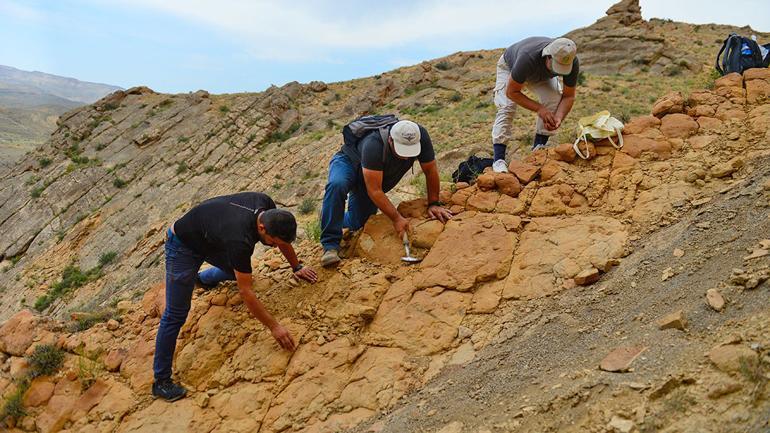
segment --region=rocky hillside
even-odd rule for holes
[[[155,330],[163,307],[162,250],[164,228],[192,205],[209,196],[245,189],[268,191],[284,206],[303,211],[304,232],[297,249],[307,263],[317,265],[314,206],[321,194],[328,158],[339,146],[339,127],[358,113],[394,111],[425,124],[436,142],[443,172],[472,151],[486,148],[494,109],[488,101],[498,50],[459,54],[365,79],[335,84],[291,84],[261,93],[217,96],[207,94],[163,95],[146,88],[129,89],[64,115],[47,146],[1,174],[0,251],[4,257],[0,307],[0,392],[6,399],[1,418],[7,425],[25,431],[189,431],[334,432],[349,428],[365,431],[485,432],[490,431],[765,431],[768,426],[768,325],[770,146],[766,133],[770,120],[770,72],[759,69],[710,81],[708,69],[659,77],[649,70],[610,76],[587,74],[576,116],[607,107],[627,119],[624,149],[617,151],[605,141],[591,146],[591,161],[577,159],[569,143],[534,153],[520,152],[509,175],[482,174],[474,185],[442,183],[442,197],[457,215],[447,226],[425,219],[425,201],[411,200],[424,187],[415,179],[393,194],[417,231],[413,240],[424,261],[410,268],[399,263],[401,246],[384,217],[373,217],[360,234],[347,240],[348,260],[338,269],[321,271],[318,285],[295,282],[274,250],[257,253],[258,294],[299,339],[300,347],[294,354],[284,353],[248,314],[233,286],[198,292],[178,349],[177,371],[193,395],[173,405],[151,400],[148,394]],[[671,37],[722,31],[719,27],[633,20],[626,24],[611,8],[609,17],[626,26],[664,26]],[[526,132],[533,119],[522,114],[516,122]]]

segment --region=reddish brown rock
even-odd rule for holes
[[[616,152],[613,159],[612,172],[614,175],[617,174],[627,172],[639,167],[639,161],[627,153],[621,152]]]
[[[764,102],[770,95],[770,69],[766,68],[754,68],[744,71],[744,77],[747,102],[754,104]]]
[[[671,138],[686,138],[696,133],[699,127],[698,123],[689,116],[685,114],[678,114],[669,114],[663,117],[660,129],[665,136]]]
[[[470,210],[476,210],[484,212],[491,212],[495,209],[500,193],[497,191],[478,191],[468,199],[466,206]]]
[[[675,91],[665,95],[654,104],[652,108],[652,115],[658,117],[662,117],[668,114],[675,113],[682,113],[684,106],[684,99],[681,92]]]
[[[573,162],[577,157],[577,156],[572,146],[572,143],[562,143],[552,148],[553,154],[554,159],[561,161],[568,162]]]
[[[712,117],[700,116],[702,117],[698,117],[697,122],[699,126],[699,131],[717,131],[722,127],[723,123],[722,121],[716,118]]]
[[[451,220],[420,266],[420,275],[415,278],[415,285],[428,288],[438,286],[464,291],[471,290],[477,283],[503,278],[508,274],[513,253],[516,243],[516,235],[508,231],[495,215],[478,213],[474,216],[464,219]],[[469,237],[466,233],[475,233]]]
[[[489,173],[485,173],[478,176],[476,180],[476,184],[480,190],[484,191],[488,191],[496,188],[496,184],[495,179],[495,174],[491,172]]]
[[[545,182],[555,178],[564,172],[563,171],[557,162],[553,160],[549,160],[549,161],[545,163],[541,169],[540,174],[540,179]]]
[[[718,312],[724,308],[725,303],[724,299],[717,289],[711,289],[707,290],[706,295],[706,299],[709,306],[714,310]]]
[[[648,116],[643,116],[632,118],[631,121],[624,125],[623,131],[624,135],[627,134],[642,134],[646,131],[650,129],[656,129],[660,127],[661,121],[659,118],[652,115],[646,115]]]
[[[108,384],[101,379],[97,379],[80,397],[74,404],[70,418],[72,421],[76,421],[86,416],[91,409],[101,402],[101,401],[107,394],[110,388]]]
[[[633,361],[647,349],[646,347],[632,346],[626,346],[622,347],[619,347],[608,354],[600,363],[600,369],[609,372],[623,372],[628,371]]]
[[[25,309],[17,313],[5,322],[0,328],[0,352],[4,352],[16,356],[23,356],[32,343],[35,336],[35,331],[38,325],[38,321],[35,315],[30,311]]]
[[[161,316],[165,308],[165,283],[159,283],[152,286],[145,294],[141,302],[142,309],[146,315],[152,318]]]
[[[427,199],[423,198],[411,200],[401,202],[397,207],[398,212],[405,218],[427,218]]]
[[[717,89],[728,87],[737,88],[743,88],[743,79],[742,75],[736,72],[732,72],[715,80],[714,86],[716,90]]]
[[[497,173],[495,176],[495,185],[499,192],[505,195],[512,197],[517,197],[520,192],[522,187],[517,177],[512,174],[508,173]]]
[[[532,164],[514,159],[510,162],[509,167],[509,171],[512,173],[525,185],[534,180],[540,172],[540,167]]]
[[[672,329],[685,330],[687,326],[687,321],[685,316],[683,310],[679,310],[663,317],[657,321],[659,329],[663,330],[668,329]]]
[[[427,220],[414,225],[413,228],[413,234],[411,240],[413,246],[420,248],[431,248],[438,238],[444,229],[444,224],[437,220]]]
[[[672,150],[671,146],[666,140],[656,140],[636,135],[626,135],[624,146],[621,151],[635,158],[639,158],[645,153],[650,153],[654,155],[655,159],[666,159],[670,157]]]
[[[475,193],[477,187],[473,186],[475,187],[470,187],[461,189],[457,191],[452,195],[451,200],[451,204],[458,206],[465,207],[467,203],[468,198]]]
[[[758,354],[750,348],[742,344],[730,344],[717,346],[711,349],[708,354],[709,358],[719,370],[727,372],[733,372],[741,370],[742,365],[755,365],[758,359]]]
[[[525,203],[520,199],[511,197],[507,195],[501,195],[497,203],[495,208],[495,212],[504,214],[517,215],[523,213],[526,209]]]
[[[40,377],[33,380],[23,398],[23,404],[28,407],[36,407],[47,403],[54,393],[55,385],[51,382],[49,378],[44,377]]]
[[[546,216],[561,215],[566,213],[567,205],[571,200],[574,191],[567,183],[540,188],[533,199],[528,212],[531,216]]]
[[[107,371],[114,372],[119,371],[121,365],[126,358],[128,354],[128,350],[121,348],[110,351],[105,357],[103,361],[105,367]]]
[[[586,286],[592,284],[596,282],[600,279],[600,273],[598,269],[594,268],[589,268],[578,273],[574,278],[574,282],[578,285]]]

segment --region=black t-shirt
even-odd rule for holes
[[[397,185],[400,180],[412,166],[416,158],[421,164],[435,160],[435,155],[431,139],[426,129],[419,125],[421,140],[420,138],[421,149],[420,154],[415,158],[402,159],[396,156],[389,145],[385,151],[385,158],[383,163],[383,146],[388,144],[383,142],[379,131],[372,131],[359,141],[359,150],[361,157],[361,163],[362,167],[383,172],[382,190],[387,192]]]
[[[555,39],[544,37],[530,37],[516,43],[506,49],[503,56],[506,63],[511,70],[511,78],[518,83],[532,82],[542,82],[550,79],[558,75],[548,69],[546,65],[545,59],[542,55],[543,49]],[[570,74],[563,76],[564,85],[570,87],[576,87],[579,73],[579,59],[575,57]]]
[[[237,194],[215,197],[205,201],[194,207],[173,224],[175,233],[184,244],[203,257],[209,263],[223,270],[234,270],[244,273],[252,273],[251,259],[256,243],[261,242],[256,225],[258,214],[267,209],[275,209],[276,205],[270,197],[263,193],[251,192],[242,192]]]

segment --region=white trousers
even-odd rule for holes
[[[507,144],[512,135],[512,122],[518,105],[506,96],[506,91],[511,72],[502,55],[497,63],[496,74],[496,82],[494,90],[494,102],[497,108],[497,112],[492,129],[492,138],[493,144]],[[562,87],[559,79],[555,77],[548,80],[534,83],[526,82],[525,86],[531,91],[536,94],[541,104],[551,111],[555,112],[561,100],[562,94]],[[556,131],[550,131],[546,129],[541,118],[536,115],[536,133],[550,136],[555,135]]]

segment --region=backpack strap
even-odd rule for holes
[[[389,144],[388,140],[390,129],[387,125],[379,128],[380,137],[383,142],[383,147],[382,158],[383,166],[386,161],[387,150],[389,149]]]
[[[725,75],[724,69],[720,66],[720,57],[726,49],[728,42],[732,36],[732,34],[726,38],[716,57],[715,63],[715,67],[718,72],[723,76]]]

